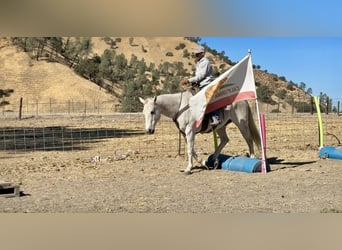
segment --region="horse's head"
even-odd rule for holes
[[[154,133],[155,129],[155,127],[161,116],[160,108],[156,102],[157,101],[157,97],[145,99],[139,97],[140,102],[144,104],[143,112],[145,119],[145,128],[147,133],[152,134]]]

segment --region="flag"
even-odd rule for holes
[[[190,108],[192,117],[196,122],[195,124],[197,128],[201,125],[204,115],[220,108],[239,101],[252,99],[256,99],[256,91],[250,52],[244,58],[213,81],[202,89],[197,94],[190,98]]]

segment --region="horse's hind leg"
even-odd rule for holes
[[[248,122],[250,122],[244,119],[242,119],[239,121],[239,125],[238,127],[240,131],[248,146],[249,150],[250,157],[253,158],[255,157],[254,147],[253,140],[251,133],[249,129]]]
[[[224,126],[217,129],[216,130],[217,135],[220,137],[220,143],[215,151],[213,155],[214,162],[214,166],[215,170],[217,168],[219,164],[218,157],[222,150],[229,141],[228,135],[227,135],[226,131],[226,127]]]

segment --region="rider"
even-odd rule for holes
[[[212,68],[209,60],[205,55],[205,49],[203,46],[199,45],[194,50],[196,66],[195,76],[194,76],[190,78],[185,78],[180,81],[180,84],[184,86],[184,85],[191,84],[192,87],[198,87],[201,89],[210,83],[213,79],[212,72]],[[219,112],[214,110],[211,114],[212,121],[210,125],[215,126],[220,122]]]

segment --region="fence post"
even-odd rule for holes
[[[38,96],[36,99],[36,116],[38,116]]]
[[[310,104],[311,110],[311,115],[313,115],[314,110],[313,106],[314,108],[314,103],[313,98],[311,95],[310,102],[311,106]]]
[[[329,102],[329,97],[327,97],[326,100],[326,114],[330,113],[329,112],[329,108],[330,104],[329,106],[330,100]]]
[[[21,120],[22,116],[22,105],[23,99],[24,98],[20,97],[19,110],[19,120]]]
[[[337,114],[339,117],[340,113],[340,101],[338,101],[337,107],[338,105],[337,110]]]
[[[87,109],[87,103],[85,100],[84,109],[84,117],[86,117]]]

